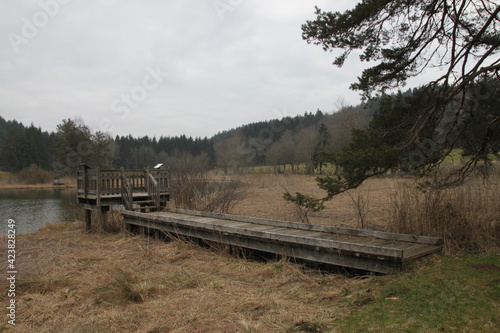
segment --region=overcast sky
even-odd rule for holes
[[[155,136],[209,136],[248,123],[321,110],[327,113],[335,110],[339,98],[352,105],[360,103],[359,93],[349,90],[349,86],[361,72],[361,65],[352,57],[341,70],[332,65],[334,55],[323,51],[321,47],[307,44],[301,37],[301,24],[315,18],[314,5],[326,10],[339,11],[355,6],[355,0],[327,1],[289,0],[152,0],[148,1],[116,0],[1,0],[0,8],[0,115],[9,121],[15,119],[26,125],[31,124],[53,132],[63,119],[79,117],[93,130],[109,131],[112,135]]]

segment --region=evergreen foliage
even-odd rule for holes
[[[318,129],[318,133],[316,145],[314,149],[312,157],[312,161],[314,169],[319,169],[319,172],[322,173],[322,169],[325,164],[330,160],[331,160],[331,156],[327,150],[327,148],[330,142],[330,135],[328,131],[327,127],[323,122]]]
[[[405,140],[398,143],[399,154],[403,155],[417,146],[432,145],[434,151],[451,151],[460,145],[469,147],[467,153],[472,159],[456,174],[461,178],[467,175],[478,162],[484,159],[495,140],[500,120],[494,109],[494,102],[478,94],[474,87],[495,85],[499,82],[500,60],[497,55],[500,49],[500,7],[496,1],[464,0],[454,1],[440,0],[392,1],[384,0],[363,0],[353,8],[342,13],[316,10],[317,18],[302,25],[303,37],[309,43],[321,45],[326,51],[341,50],[341,54],[335,58],[334,64],[341,67],[349,55],[354,51],[358,52],[360,60],[376,64],[365,70],[351,88],[360,91],[365,98],[371,98],[376,93],[383,93],[388,89],[400,87],[410,78],[419,75],[428,67],[439,67],[443,72],[421,90],[418,107],[413,108],[414,116],[409,118],[403,115],[393,128],[396,133],[386,133],[387,137],[397,135],[403,128],[406,133]],[[484,102],[488,103],[492,109],[485,114],[487,119],[479,120],[480,116],[469,116],[470,111],[480,114],[479,108],[484,108]],[[418,167],[429,170],[429,159],[423,157]],[[494,89],[487,89],[487,96],[493,99],[497,96]],[[439,165],[444,159],[444,154],[441,159],[432,162],[433,166]],[[445,182],[458,180],[449,178]]]
[[[32,124],[28,127],[14,120],[8,121],[0,117],[0,168],[4,171],[13,172],[17,172],[32,165],[36,165],[46,170],[50,169],[53,155],[54,135],[43,131]]]
[[[358,51],[360,60],[376,64],[364,70],[359,80],[351,85],[352,89],[361,91],[363,98],[371,99],[375,93],[382,93],[377,111],[368,129],[353,131],[351,143],[332,159],[343,169],[342,177],[317,177],[318,185],[328,193],[322,200],[328,200],[338,194],[360,185],[366,178],[386,172],[390,169],[425,174],[437,169],[454,148],[462,148],[468,159],[459,169],[436,181],[436,185],[444,186],[463,181],[481,161],[488,161],[488,154],[500,152],[498,144],[500,121],[498,98],[500,60],[496,55],[500,49],[500,5],[495,1],[469,0],[423,0],[409,1],[363,0],[352,9],[344,12],[325,12],[316,7],[317,20],[307,22],[302,27],[303,37],[307,42],[322,46],[325,51],[342,50],[341,54],[335,58],[334,65],[341,66],[353,51]],[[400,87],[410,78],[419,75],[427,68],[436,65],[443,71],[432,81],[408,97],[383,95],[389,89]],[[298,202],[299,194],[286,200]]]

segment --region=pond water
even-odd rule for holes
[[[63,223],[68,222],[81,221],[83,215],[81,206],[76,201],[76,189],[45,189],[41,190],[0,190],[0,210],[1,222],[0,235],[7,235],[7,228],[8,220],[12,218],[15,222],[17,234],[23,233],[34,232],[43,227],[47,223]]]

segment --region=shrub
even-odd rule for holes
[[[188,155],[175,159],[175,163],[170,162],[171,170],[170,191],[175,207],[189,209],[222,213],[226,213],[230,211],[238,201],[242,200],[246,194],[245,184],[233,178],[211,176],[208,171],[206,158],[202,156],[194,157]]]
[[[0,184],[7,184],[11,182],[13,177],[12,178],[12,174],[8,172],[1,172],[0,170]]]
[[[143,278],[134,272],[126,271],[120,268],[116,268],[115,274],[111,278],[109,283],[97,289],[97,291],[100,295],[101,299],[105,302],[118,305],[125,304],[130,302],[135,303],[143,303],[147,298],[152,297],[158,294],[160,290],[159,286],[143,279]]]
[[[50,183],[53,179],[53,175],[51,172],[44,170],[40,168],[37,165],[33,164],[28,167],[23,169],[17,173],[16,177],[18,182],[22,184],[26,184],[30,185]]]

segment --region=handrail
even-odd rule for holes
[[[148,195],[152,197],[153,200],[156,207],[160,207],[160,189],[157,181],[148,168],[147,170],[146,168],[146,172],[148,179]]]
[[[135,196],[141,198],[136,200],[144,204],[144,196],[148,196],[155,208],[159,208],[166,199],[167,201],[169,196],[168,185],[168,171],[164,170],[149,169],[141,170],[109,169],[85,169],[77,169],[77,201],[80,203],[89,203],[101,206],[103,202],[107,203],[121,201],[127,210],[133,210],[134,200]]]
[[[133,198],[132,187],[128,179],[126,178],[124,170],[122,168],[121,177],[122,185],[121,187],[122,197],[124,204],[125,208],[128,210],[132,210],[133,208]]]
[[[97,206],[100,206],[101,204],[101,183],[101,174],[100,169],[98,166],[96,169],[96,188],[97,202]]]

